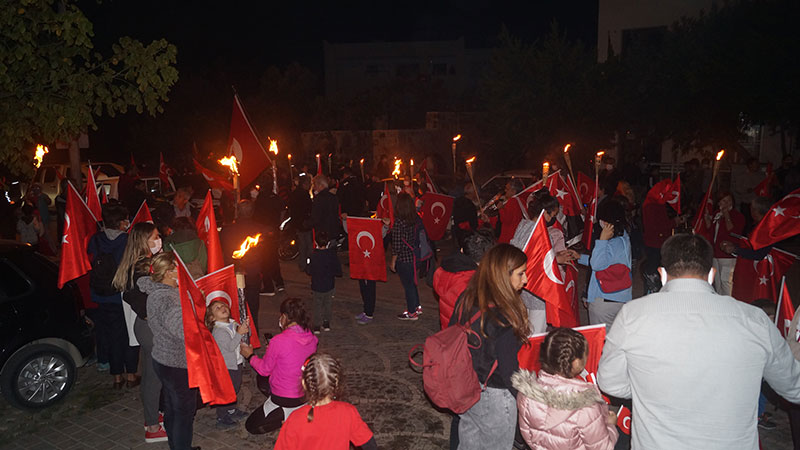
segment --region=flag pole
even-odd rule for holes
[[[785,282],[785,274],[782,279],[781,283],[780,292],[777,304],[775,317],[774,320],[774,324],[780,328],[778,329],[782,329],[778,326],[778,319],[780,315],[781,307],[783,299],[784,288]]]

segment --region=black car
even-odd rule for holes
[[[92,328],[84,316],[78,287],[72,282],[66,284],[63,289],[57,289],[58,267],[31,247],[14,241],[0,240],[0,333],[0,390],[9,403],[17,408],[40,409],[49,406],[65,397],[75,382],[78,367],[82,366],[93,353],[94,343]]]

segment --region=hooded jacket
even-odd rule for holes
[[[180,257],[187,266],[191,275],[195,278],[199,278],[207,273],[207,250],[204,242],[198,238],[196,233],[190,230],[177,230],[171,235],[165,238],[164,242],[165,248],[172,248]]]
[[[147,322],[153,334],[153,341],[152,358],[162,365],[175,368],[187,368],[182,313],[178,288],[153,281],[150,276],[137,279],[137,285],[141,291],[147,294],[146,308],[147,312]]]
[[[92,261],[99,255],[104,253],[113,255],[114,260],[118,268],[127,244],[128,234],[121,230],[116,230],[107,228],[99,232],[92,236],[87,245],[87,251]],[[122,299],[121,292],[108,296],[99,295],[92,291],[92,300],[96,303],[114,303],[121,304]]]
[[[470,280],[477,269],[477,265],[472,259],[460,252],[456,252],[442,260],[441,266],[435,272],[433,278],[433,287],[436,293],[439,297],[439,310],[440,324],[442,329],[447,327],[454,309],[456,301],[466,288]]]
[[[618,435],[615,425],[607,425],[608,408],[596,386],[578,379],[568,379],[541,371],[538,379],[535,373],[523,369],[513,375],[511,379],[513,386],[518,390],[517,401],[520,432],[527,444],[534,450],[610,450],[614,448]]]
[[[278,396],[288,398],[300,398],[305,395],[301,385],[302,367],[309,356],[317,351],[318,338],[309,330],[296,325],[288,328],[278,335],[272,338],[267,348],[266,354],[261,358],[255,355],[250,358],[250,364],[257,373],[263,376],[268,376],[271,393]]]

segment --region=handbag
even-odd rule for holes
[[[618,292],[630,288],[632,285],[632,278],[630,268],[624,264],[614,264],[603,270],[595,272],[595,276],[602,292],[608,294]]]

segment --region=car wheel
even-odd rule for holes
[[[0,375],[0,387],[4,396],[11,405],[18,408],[33,409],[40,409],[48,407],[64,398],[73,385],[77,375],[75,364],[67,352],[55,346],[46,344],[35,344],[22,348],[9,359]]]

